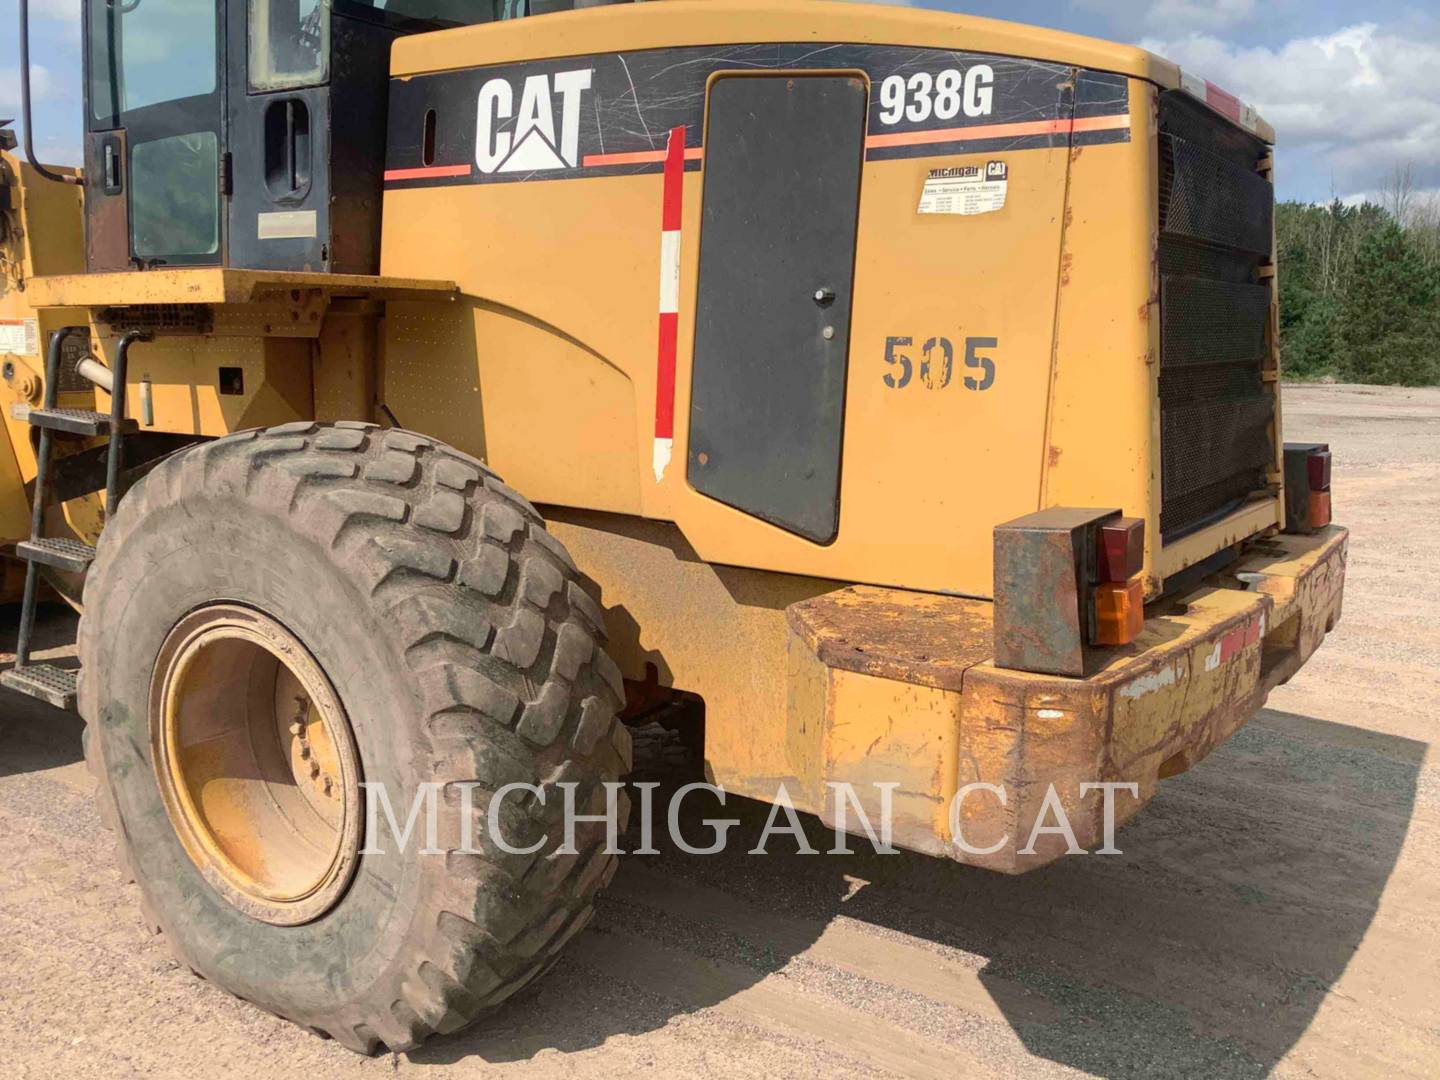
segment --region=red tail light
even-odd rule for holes
[[[1144,546],[1144,521],[1139,518],[1116,518],[1103,523],[1097,530],[1097,577],[1099,581],[1123,583],[1140,573],[1143,566]]]
[[[1286,443],[1284,447],[1284,471],[1286,522],[1285,531],[1292,533],[1309,533],[1330,524],[1332,511],[1330,490],[1331,456],[1328,444]]]

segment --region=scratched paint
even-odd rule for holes
[[[707,85],[712,73],[776,70],[864,70],[871,83],[865,159],[876,160],[1129,141],[1128,81],[1123,77],[1024,58],[880,44],[803,42],[678,47],[523,61],[407,77],[391,81],[385,180],[388,187],[518,182],[656,172],[664,168],[667,132],[683,125],[689,137],[684,154],[686,169],[700,169]],[[432,109],[439,118],[433,165],[424,166],[423,117]]]
[[[1185,673],[1183,663],[1176,662],[1164,666],[1148,674],[1133,680],[1120,689],[1121,696],[1133,699],[1138,699],[1167,687],[1175,685],[1178,681],[1184,678]]]

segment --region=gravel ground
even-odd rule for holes
[[[0,1050],[7,1076],[245,1075],[327,1077],[392,1073],[720,1076],[860,1075],[1387,1076],[1440,1074],[1440,961],[1440,787],[1431,739],[1440,686],[1440,391],[1304,386],[1285,390],[1287,435],[1333,444],[1335,517],[1353,529],[1344,619],[1318,655],[1249,725],[1190,773],[1175,779],[1119,838],[1124,856],[1072,858],[1021,878],[1005,878],[917,856],[629,858],[591,925],[547,978],[523,991],[481,1029],[433,1041],[413,1054],[362,1059],[242,1003],[192,975],[140,926],[134,886],[120,883],[93,808],[76,718],[0,691]],[[52,610],[41,626],[53,656],[73,655],[73,619]],[[761,809],[751,803],[740,814],[757,831]]]

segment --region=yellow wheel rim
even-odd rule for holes
[[[250,608],[220,603],[194,611],[175,626],[162,647],[151,684],[150,723],[154,768],[168,815],[190,858],[213,888],[250,917],[277,925],[297,925],[314,919],[332,907],[346,889],[357,862],[361,815],[359,761],[349,723],[328,679],[306,648],[281,624]]]

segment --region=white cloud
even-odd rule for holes
[[[81,39],[81,0],[30,0],[32,51],[39,46],[47,36],[70,46],[78,46]],[[46,29],[47,23],[52,25]],[[60,24],[58,28],[53,24]]]
[[[20,99],[20,83],[18,67],[0,68],[0,114],[9,117],[19,112]],[[61,96],[61,90],[48,69],[43,66],[32,64],[31,73],[31,96],[33,102]]]
[[[37,148],[37,154],[44,163],[57,165],[78,166],[82,164],[83,152],[79,144],[57,136],[48,136],[40,140],[40,144]]]
[[[1156,28],[1192,28],[1196,30],[1216,30],[1232,26],[1248,20],[1254,12],[1255,0],[1217,0],[1207,3],[1202,0],[1156,0],[1145,14],[1145,23]]]
[[[32,18],[45,18],[69,22],[80,22],[81,6],[80,0],[31,0],[30,9]]]
[[[1341,197],[1339,201],[1348,206],[1358,206],[1366,202],[1384,206],[1393,200],[1392,192],[1377,188],[1357,192]],[[1416,204],[1423,206],[1433,206],[1440,207],[1440,188],[1422,188],[1409,193],[1410,199]]]
[[[1436,90],[1435,73],[1440,70],[1440,41],[1417,40],[1382,31],[1375,23],[1360,23],[1326,35],[1293,39],[1277,49],[1240,47],[1206,34],[1141,41],[1141,46],[1174,61],[1253,104],[1275,128],[1281,152],[1298,148],[1313,152],[1318,161],[1330,167],[1342,192],[1378,185],[1397,162],[1410,162],[1423,183],[1440,181],[1440,94]]]
[[[1234,26],[1247,21],[1255,14],[1257,0],[1073,0],[1074,7],[1106,16],[1116,27],[1144,28],[1161,33],[1216,31]]]

